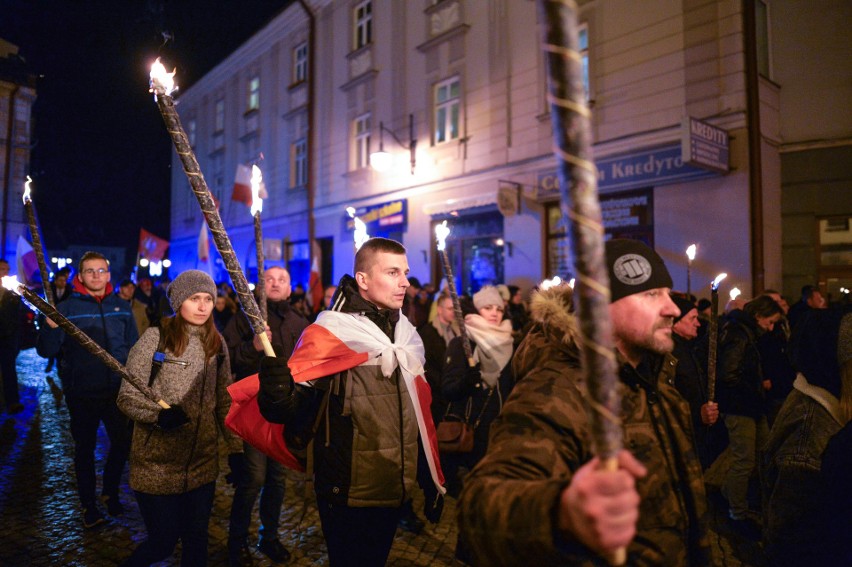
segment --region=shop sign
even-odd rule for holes
[[[686,164],[723,173],[727,173],[729,169],[728,163],[729,157],[729,137],[727,131],[716,127],[691,117],[686,117],[683,121],[681,147],[682,161]]]
[[[602,192],[627,190],[678,183],[684,183],[699,179],[717,176],[716,172],[701,168],[694,167],[683,162],[680,144],[676,143],[664,146],[646,149],[641,151],[602,158],[595,160],[598,171],[598,189]],[[559,178],[556,170],[548,170],[537,174],[538,199],[559,195]]]
[[[398,230],[404,230],[407,223],[407,199],[399,200],[358,208],[355,214],[366,226],[368,234],[379,231]],[[347,230],[351,231],[354,230],[354,220],[347,214],[345,218]]]

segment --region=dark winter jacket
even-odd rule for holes
[[[418,467],[418,428],[412,403],[398,365],[389,377],[385,377],[375,359],[345,371],[295,386],[291,392],[283,391],[261,379],[258,403],[262,416],[273,423],[284,423],[288,447],[306,444],[306,432],[317,422],[314,447],[315,490],[318,497],[334,504],[358,507],[393,507],[401,505],[416,487]],[[401,314],[400,310],[381,310],[360,296],[357,285],[352,277],[344,275],[339,284],[333,302],[339,312],[366,317],[392,340]],[[317,420],[323,398],[327,395],[328,400],[321,418]]]
[[[263,352],[255,349],[253,343],[254,332],[244,312],[240,310],[231,320],[223,334],[227,343],[231,360],[231,366],[237,380],[258,372]],[[310,324],[303,316],[292,309],[288,300],[275,302],[269,301],[267,305],[268,317],[267,323],[272,333],[272,345],[280,345],[283,349],[283,355],[289,358],[302,332]]]
[[[135,422],[130,455],[130,487],[144,493],[162,495],[184,493],[216,480],[219,472],[218,438],[221,434],[228,453],[242,452],[242,442],[224,427],[224,420],[230,408],[231,399],[226,389],[231,382],[227,350],[222,348],[221,356],[205,357],[202,343],[198,335],[200,327],[190,326],[190,337],[185,352],[178,358],[167,350],[165,360],[152,385],[154,394],[170,404],[180,404],[191,422],[173,430],[162,430],[155,425],[161,409],[157,403],[147,398],[126,382],[122,384],[117,403],[120,409]],[[134,376],[143,377],[147,384],[151,372],[153,355],[159,343],[160,329],[153,327],[148,329],[131,351],[127,363],[127,368]]]
[[[426,379],[430,386],[432,395],[432,402],[431,407],[434,423],[438,423],[446,408],[446,402],[441,391],[443,379],[445,357],[448,345],[433,324],[431,322],[420,326],[417,330],[424,344],[425,356],[424,368],[426,373]]]
[[[755,320],[743,311],[738,310],[730,313],[721,334],[718,352],[717,379],[716,390],[720,413],[758,418],[767,414],[766,391],[762,386],[763,378],[760,353],[756,342],[760,332]]]
[[[709,433],[711,428],[704,424],[701,419],[701,407],[708,401],[707,394],[707,378],[706,374],[707,362],[707,334],[703,338],[686,339],[673,332],[674,348],[672,354],[677,360],[676,372],[674,386],[689,404],[695,436],[696,445],[702,464],[706,469],[711,463],[711,458],[709,444]]]
[[[577,323],[567,307],[571,304],[571,289],[563,286],[534,294],[531,307],[532,327],[515,354],[513,366],[518,381],[500,416],[492,424],[488,452],[466,479],[459,505],[459,529],[478,565],[606,565],[605,560],[557,528],[555,509],[573,474],[593,457],[590,426],[585,406],[586,388],[581,372],[577,346],[579,334]],[[620,371],[624,444],[648,469],[649,475],[636,481],[641,500],[636,536],[628,548],[628,565],[657,566],[710,565],[709,544],[704,522],[706,503],[701,469],[693,448],[688,405],[673,387],[675,360],[670,355],[647,360],[639,372],[624,364]]]
[[[103,298],[97,298],[89,294],[79,281],[74,279],[74,293],[67,299],[56,305],[56,309],[73,323],[90,338],[108,352],[121,364],[125,364],[130,349],[138,339],[138,331],[129,303],[112,293],[112,286],[108,283]],[[38,342],[38,353],[45,358],[62,353],[59,370],[63,391],[68,395],[92,398],[101,397],[114,397],[118,392],[122,380],[119,375],[110,371],[102,361],[87,351],[74,339],[70,337],[60,328],[52,329],[46,323],[41,326]]]

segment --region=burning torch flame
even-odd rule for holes
[[[719,285],[723,279],[724,280],[727,276],[728,275],[725,273],[720,273],[713,281],[711,284],[711,290],[715,292],[716,291],[718,290]]]
[[[687,257],[690,262],[694,260],[696,253],[697,248],[696,244],[692,244],[687,248],[686,253]]]
[[[22,197],[23,199],[23,203],[26,204],[31,201],[31,196],[30,194],[31,190],[31,186],[32,180],[30,176],[27,176],[25,183],[25,189]]]
[[[546,279],[541,282],[539,286],[542,291],[547,290],[560,285],[563,282],[559,276],[555,276],[551,279]]]
[[[741,291],[739,288],[735,287],[730,291],[730,300],[734,300],[741,295]]]
[[[254,216],[262,211],[263,200],[260,196],[260,188],[262,181],[262,174],[260,169],[257,165],[253,165],[252,168],[251,187],[252,197],[252,203],[250,211],[250,215]]]
[[[355,226],[354,235],[354,242],[357,251],[364,243],[371,238],[367,232],[365,223],[359,218],[355,214],[356,211],[354,207],[347,207],[346,211],[354,221]]]
[[[445,250],[446,240],[450,233],[450,229],[447,225],[446,219],[442,223],[435,226],[435,233],[437,241],[437,248],[440,252]]]
[[[2,276],[2,286],[7,289],[17,294],[18,287],[21,285],[16,276]]]
[[[158,95],[162,95],[169,96],[178,89],[174,81],[174,77],[176,70],[170,73],[168,73],[158,57],[152,65],[150,73],[150,85],[149,92],[154,93],[155,101]]]

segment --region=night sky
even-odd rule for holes
[[[149,64],[159,55],[169,69],[177,67],[177,85],[187,88],[271,20],[289,1],[133,0],[89,1],[69,0],[0,0],[0,37],[16,45],[32,73],[38,75],[37,101],[33,110],[34,126],[30,173],[34,180],[33,195],[48,252],[71,244],[126,246],[131,257],[135,256],[140,226],[164,238],[169,238],[169,201],[172,146],[151,94],[147,93]]]

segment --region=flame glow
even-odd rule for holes
[[[440,252],[445,250],[446,240],[450,233],[450,229],[447,225],[446,219],[442,223],[435,226],[435,232],[437,243],[437,248]]]
[[[559,285],[563,283],[559,276],[554,276],[553,278],[544,280],[539,284],[539,288],[544,291],[550,289]]]
[[[694,260],[696,253],[697,248],[696,244],[692,244],[687,248],[686,253],[687,257],[690,262]]]
[[[717,291],[720,283],[723,280],[727,277],[727,273],[720,273],[713,281],[711,284],[711,290],[713,291]]]
[[[152,64],[150,74],[150,85],[149,92],[154,93],[155,101],[158,95],[164,95],[169,96],[178,89],[174,81],[175,71],[168,73],[158,57],[157,60]]]
[[[22,198],[25,205],[31,201],[31,186],[32,180],[30,176],[27,176],[24,186],[25,188]]]
[[[741,291],[739,288],[735,287],[729,292],[730,298],[730,300],[734,300],[738,298],[737,297],[741,295]]]
[[[354,221],[355,227],[353,236],[356,250],[359,250],[363,243],[370,239],[370,236],[367,232],[365,223],[355,215],[356,209],[353,207],[347,207],[346,211]]]
[[[263,200],[260,196],[260,189],[262,181],[262,174],[260,168],[256,165],[252,165],[252,172],[251,183],[252,203],[250,213],[253,217],[254,216],[262,211]]]
[[[18,281],[17,277],[13,275],[14,276],[2,276],[2,286],[7,289],[18,294],[18,287],[22,284]]]

